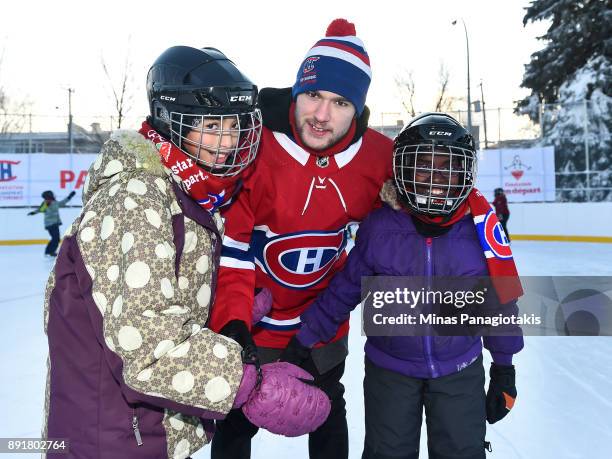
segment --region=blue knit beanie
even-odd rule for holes
[[[298,71],[295,83],[292,88],[292,96],[294,100],[300,94],[304,92],[321,90],[333,92],[349,100],[355,107],[357,114],[361,115],[364,107],[367,93],[371,79],[370,62],[362,41],[356,37],[355,25],[344,19],[335,19],[328,27],[325,38],[318,41],[308,52]]]

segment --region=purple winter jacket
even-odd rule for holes
[[[51,454],[47,456],[107,459],[185,459],[206,444],[212,436],[214,419],[223,419],[232,407],[242,376],[241,348],[237,343],[206,328],[209,310],[214,295],[221,237],[215,220],[184,192],[173,175],[162,165],[154,144],[136,132],[119,131],[114,133],[90,168],[84,191],[84,210],[68,230],[47,285],[45,305],[45,329],[50,343],[43,437],[69,439],[70,455]]]
[[[301,317],[302,327],[297,335],[300,342],[309,346],[319,341],[325,341],[333,336],[338,325],[347,320],[350,313],[361,300],[361,277],[379,275],[388,276],[488,276],[488,271],[486,262],[472,218],[468,215],[455,224],[446,234],[435,238],[426,238],[418,233],[410,216],[406,211],[385,206],[372,212],[361,224],[357,233],[356,244],[350,253],[344,269],[335,276],[328,287]],[[523,348],[523,336],[493,336],[489,337],[455,336],[369,336],[365,346],[365,354],[376,365],[408,376],[420,378],[434,378],[458,372],[474,361],[482,352],[483,341],[496,363],[507,365],[512,364],[512,356]],[[515,313],[518,309],[515,302],[503,306],[505,311]]]

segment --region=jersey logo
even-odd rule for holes
[[[208,197],[197,201],[200,205],[208,211],[212,213],[213,212],[224,203],[225,191],[226,190],[222,190],[219,194],[208,193]]]
[[[316,165],[321,168],[325,168],[329,166],[329,157],[325,156],[321,157],[317,157],[316,161]]]
[[[498,219],[493,210],[489,210],[481,223],[477,223],[477,230],[482,243],[484,241],[485,254],[488,258],[494,256],[500,259],[508,259],[512,258],[512,253],[510,247],[510,243]]]
[[[255,230],[252,237],[251,246],[253,250],[256,264],[278,283],[286,287],[296,289],[307,289],[320,282],[332,268],[339,259],[346,256],[345,249],[350,238],[349,230],[350,224],[337,231],[320,231],[302,232],[271,236],[263,230]]]

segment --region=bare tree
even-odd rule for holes
[[[434,111],[439,112],[449,112],[456,111],[457,104],[461,101],[461,97],[457,97],[449,95],[450,79],[450,73],[446,65],[441,60],[438,72],[438,78],[439,84],[437,94],[433,106]],[[413,71],[404,69],[394,77],[395,86],[399,94],[401,103],[408,114],[413,117],[419,112],[415,107],[415,84]]]
[[[450,77],[448,69],[445,65],[444,62],[440,62],[439,71],[439,88],[435,106],[434,111],[439,112],[444,111],[447,103],[446,99],[447,95],[447,91]]]
[[[119,130],[126,115],[132,108],[133,94],[131,85],[132,81],[132,65],[130,53],[129,41],[126,49],[126,53],[122,70],[118,85],[115,84],[103,55],[101,55],[101,61],[102,67],[107,78],[111,89],[117,117],[117,127]]]
[[[396,88],[399,94],[402,105],[408,114],[413,117],[417,114],[414,106],[415,84],[412,70],[404,70],[394,76],[394,80]]]
[[[12,101],[8,95],[1,77],[1,72],[4,56],[4,48],[0,52],[0,134],[6,134],[10,133],[21,132],[27,118],[25,112],[29,106],[28,102],[24,100],[19,102]]]
[[[450,72],[442,60],[439,67],[439,87],[437,96],[435,100],[435,106],[434,110],[438,112],[456,112],[460,102],[465,98],[449,95]]]

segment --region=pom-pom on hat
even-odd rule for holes
[[[362,113],[371,78],[371,71],[369,58],[362,42],[356,35],[355,25],[344,19],[336,19],[330,23],[327,29],[325,38],[318,41],[307,53],[298,71],[295,83],[292,89],[292,95],[294,99],[301,93],[308,91],[324,90],[332,92],[344,97],[354,105],[358,115]]]

